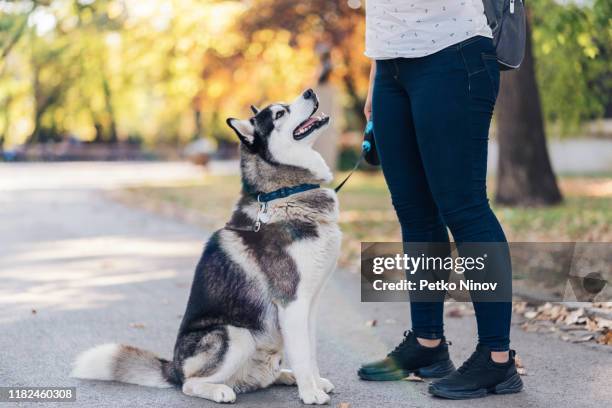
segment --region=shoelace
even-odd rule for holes
[[[457,371],[461,373],[463,373],[477,360],[480,355],[479,351],[475,351],[462,365]]]
[[[389,353],[388,356],[391,356],[396,354],[401,351],[407,347],[408,343],[409,335],[412,333],[409,331],[405,331],[404,334],[404,338],[401,343],[397,346],[396,346],[394,350]]]

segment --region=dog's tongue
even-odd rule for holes
[[[298,129],[299,130],[301,130],[306,128],[317,121],[317,118],[313,116],[309,118],[304,122],[302,123]]]

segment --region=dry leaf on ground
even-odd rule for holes
[[[598,317],[596,320],[596,325],[597,323],[598,328],[603,329],[611,329],[612,327],[612,320],[607,319]]]
[[[407,381],[418,382],[422,382],[424,381],[423,378],[420,377],[412,373],[411,374],[403,379],[403,380]]]
[[[527,375],[526,368],[525,368],[523,363],[522,360],[519,355],[515,355],[515,363],[518,374],[524,376],[522,375]]]
[[[612,331],[608,331],[608,332],[598,338],[597,339],[597,343],[605,345],[612,345]]]
[[[578,343],[585,342],[592,340],[594,337],[594,335],[590,334],[589,334],[573,340],[574,343]]]
[[[612,335],[608,336],[612,323],[612,319],[608,318],[606,312],[612,313],[612,304],[606,303],[595,303],[589,307],[571,308],[564,304],[553,303],[549,302],[536,306],[527,302],[516,302],[513,306],[513,311],[525,317],[527,321],[521,322],[519,327],[528,332],[559,332],[561,340],[579,343],[592,341],[606,345],[612,345]]]
[[[128,325],[132,328],[140,329],[144,329],[146,327],[145,324],[141,323],[131,323]]]

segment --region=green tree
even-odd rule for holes
[[[608,0],[597,0],[581,3],[566,2],[562,4],[554,0],[542,0],[528,3],[532,12],[533,42],[533,54],[537,62],[536,73],[542,97],[542,104],[546,124],[558,123],[563,132],[575,131],[587,120],[603,116],[607,107],[612,107],[612,3]]]

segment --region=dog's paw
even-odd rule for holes
[[[282,369],[279,375],[275,381],[275,384],[279,385],[283,385],[292,386],[296,385],[296,380],[292,370]]]
[[[326,393],[334,392],[332,391],[336,388],[335,387],[332,382],[325,378],[321,377],[318,382],[318,386]]]
[[[299,392],[300,398],[304,404],[311,405],[318,405],[329,404],[331,398],[328,394],[323,391],[319,389],[314,389],[307,391],[303,392],[301,391]]]
[[[232,388],[224,384],[212,384],[192,379],[188,379],[183,385],[182,390],[186,395],[203,398],[214,401],[218,403],[233,403],[236,399],[236,394]]]
[[[219,384],[215,389],[212,394],[212,398],[215,402],[222,403],[234,403],[236,400],[236,394],[233,389],[228,386],[223,384]]]

